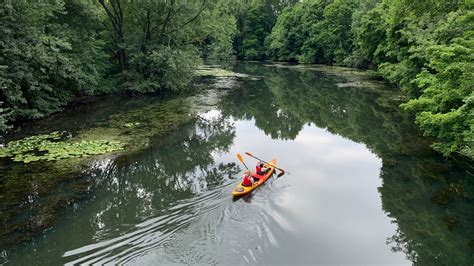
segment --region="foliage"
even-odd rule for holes
[[[342,0],[307,0],[297,4],[292,8],[285,9],[278,19],[269,38],[269,54],[277,60],[307,63],[339,64],[364,68],[377,68],[379,73],[386,79],[404,89],[412,100],[401,106],[416,114],[416,122],[427,135],[435,138],[434,148],[447,156],[457,153],[472,158],[474,153],[473,110],[472,102],[473,80],[473,58],[474,6],[464,1],[417,1],[399,0],[395,1],[381,0],[346,1]]]
[[[173,91],[183,90],[193,76],[194,69],[200,61],[195,52],[188,50],[175,50],[165,46],[158,49],[151,51],[147,54],[137,54],[132,57],[131,62],[135,67],[136,71],[131,72],[127,82],[123,84],[129,91],[146,92]]]
[[[266,59],[266,54],[265,39],[270,34],[273,24],[269,14],[265,10],[264,6],[256,6],[249,9],[243,16],[239,17],[241,20],[239,24],[240,26],[239,36],[236,37],[236,41],[234,46],[236,50],[238,58],[244,59],[257,60]]]
[[[473,158],[474,152],[473,140],[474,136],[474,116],[473,112],[474,102],[474,67],[472,63],[474,59],[474,42],[458,39],[449,45],[434,45],[427,48],[426,52],[430,57],[429,67],[431,72],[425,69],[417,75],[413,82],[423,89],[423,93],[419,98],[411,100],[401,106],[417,114],[416,121],[424,131],[426,135],[436,137],[437,141],[432,145],[435,149],[446,155],[457,152]]]
[[[391,0],[270,0],[170,1],[152,0],[139,2],[122,0],[100,0],[96,2],[75,0],[51,1],[5,1],[0,10],[0,130],[7,130],[16,121],[39,118],[60,110],[76,96],[111,93],[122,89],[136,93],[160,93],[183,90],[192,78],[196,66],[202,62],[202,58],[225,58],[234,53],[241,59],[261,60],[270,59],[303,63],[317,63],[375,69],[386,79],[404,89],[412,100],[402,106],[416,115],[416,122],[426,135],[434,137],[433,147],[447,156],[459,154],[473,158],[472,83],[474,6],[471,2],[462,0],[425,1]]]
[[[345,65],[361,68],[373,68],[384,61],[385,59],[382,52],[386,43],[385,28],[385,23],[383,18],[384,10],[383,3],[377,3],[379,0],[363,1],[359,8],[354,11],[352,18],[352,22],[351,29],[353,37],[354,47],[352,54],[347,57],[344,62]]]
[[[212,18],[213,23],[211,24],[203,22],[207,33],[206,37],[201,42],[198,47],[203,58],[207,58],[225,60],[234,59],[233,38],[237,31],[236,18],[232,14],[232,0],[221,1],[212,9],[208,11],[210,13],[207,18],[208,20]]]
[[[474,43],[472,37],[474,33],[474,12],[470,11],[459,10],[449,14],[441,21],[433,34],[440,41],[436,42],[431,41],[418,48],[427,62],[411,81],[411,82],[422,95],[401,106],[416,114],[416,122],[425,133],[436,138],[433,147],[445,155],[456,153],[472,158],[474,154],[474,148],[473,144],[474,134],[473,128],[474,122],[473,106],[474,92]]]
[[[262,60],[266,59],[270,56],[267,54],[268,38],[277,19],[277,16],[281,13],[284,8],[293,6],[298,1],[292,0],[256,0],[252,1],[237,1],[234,3],[236,7],[234,12],[236,17],[237,31],[233,40],[233,48],[236,52],[237,58],[251,60]]]
[[[30,2],[24,1],[5,1],[0,8],[0,99],[3,103],[3,108],[10,110],[8,116],[1,115],[0,128],[4,128],[7,121],[22,119],[38,118],[59,110],[75,95],[84,93],[97,83],[98,70],[89,63],[89,55],[100,54],[100,44],[96,42],[96,37],[93,33],[96,28],[97,19],[88,4],[73,0],[65,1]],[[77,15],[74,20],[64,19],[64,13],[73,10]],[[77,28],[80,23],[81,31]]]
[[[278,20],[269,38],[270,46],[269,45],[270,52],[276,59],[286,61],[296,61],[304,63],[309,63],[342,64],[344,59],[351,53],[353,44],[350,28],[352,14],[356,6],[353,1],[344,0],[326,1],[305,1],[297,5],[292,9],[285,10]]]
[[[87,156],[92,155],[96,155],[123,149],[123,144],[117,141],[107,141],[101,140],[72,142],[68,141],[63,141],[63,135],[58,132],[53,132],[49,134],[32,136],[19,140],[9,142],[4,148],[0,149],[0,158],[5,157],[10,158],[14,161],[28,163],[34,161],[39,161],[43,160],[52,161]]]
[[[99,1],[103,10],[107,16],[108,29],[110,33],[109,41],[114,49],[116,61],[116,72],[122,79],[124,86],[127,90],[142,92],[158,92],[166,90],[176,91],[183,89],[192,77],[192,69],[200,62],[199,58],[200,52],[208,56],[230,52],[230,43],[235,23],[227,10],[226,1],[208,1],[204,0],[188,2],[178,1],[148,1],[139,3],[121,0],[113,0],[109,1]],[[208,21],[212,21],[216,24],[212,25]]]
[[[276,59],[282,61],[297,61],[299,56],[300,56],[303,43],[305,36],[309,36],[308,29],[309,24],[303,25],[302,17],[308,17],[311,13],[315,18],[321,15],[317,12],[314,7],[305,2],[294,6],[292,9],[285,9],[283,13],[279,16],[275,26],[273,29],[271,34],[268,39],[269,41],[269,53],[273,59]],[[307,16],[305,12],[308,12]]]
[[[228,1],[195,1],[189,2],[156,0],[137,2],[121,0],[97,1],[64,0],[50,1],[17,1],[5,0],[0,7],[0,131],[9,128],[16,121],[39,118],[60,110],[74,98],[79,96],[110,93],[122,90],[145,93],[150,92],[177,91],[183,89],[191,79],[194,67],[200,62],[200,56],[210,56],[221,57],[232,53],[232,37],[235,30],[235,19],[230,13],[231,6]]]

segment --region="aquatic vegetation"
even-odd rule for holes
[[[244,79],[247,80],[259,80],[263,77],[255,76],[251,76],[246,74],[238,73],[223,69],[216,65],[200,65],[195,71],[195,75],[199,77],[206,78],[212,78],[215,88],[220,88],[229,89],[235,87],[236,82]]]
[[[79,133],[77,138],[83,141],[93,141],[97,139],[106,140],[110,142],[116,142],[123,143],[123,148],[128,152],[138,151],[146,147],[152,137],[160,137],[174,128],[190,120],[189,109],[190,107],[189,102],[179,98],[175,99],[162,102],[162,101],[137,109],[111,115],[101,126],[88,129]]]
[[[49,134],[37,135],[14,141],[9,142],[4,148],[0,149],[0,158],[11,158],[13,161],[26,163],[43,160],[50,161],[88,156],[102,154],[123,149],[123,144],[118,141],[95,140],[91,141],[75,141],[63,140],[64,134],[57,132],[53,132]]]
[[[127,128],[130,128],[135,127],[140,125],[140,123],[138,122],[129,122],[131,123],[126,123],[123,125]]]
[[[216,66],[205,66],[201,65],[195,70],[195,74],[198,76],[209,76],[219,78],[228,77],[245,78],[250,76],[248,75],[234,72],[220,68]]]
[[[162,140],[171,130],[193,119],[190,109],[193,101],[181,98],[160,101],[147,101],[130,109],[123,110],[122,103],[118,104],[121,111],[106,116],[98,123],[88,122],[86,128],[76,131],[72,138],[69,133],[54,132],[44,135],[38,135],[14,141],[9,142],[6,147],[0,148],[0,157],[4,157],[6,163],[0,163],[0,173],[7,178],[0,178],[0,208],[3,212],[0,216],[0,224],[7,225],[0,228],[0,247],[20,243],[28,240],[55,224],[59,211],[85,197],[94,187],[96,179],[94,166],[96,162],[102,163],[111,158],[120,164],[144,150],[152,143],[165,143],[170,140]],[[21,162],[38,162],[25,165],[21,163],[14,163],[15,158]],[[58,124],[52,124],[52,128],[58,129]],[[91,115],[98,115],[104,110],[99,107],[100,112]]]
[[[375,71],[365,70],[363,71],[355,69],[345,67],[337,66],[330,66],[313,64],[297,65],[291,64],[274,63],[270,64],[264,64],[268,67],[281,68],[285,68],[293,70],[297,70],[302,72],[313,71],[324,72],[325,74],[343,78],[344,80],[335,84],[338,88],[356,88],[373,89],[390,90],[385,81],[381,80],[379,75]]]

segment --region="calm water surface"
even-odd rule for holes
[[[59,212],[56,224],[30,241],[4,248],[3,258],[12,264],[115,264],[120,263],[141,265],[177,263],[234,264],[305,264],[309,263],[362,264],[411,264],[413,260],[423,264],[470,264],[473,260],[473,225],[472,182],[466,170],[442,159],[427,148],[427,141],[421,138],[413,127],[411,119],[399,111],[400,96],[398,92],[358,74],[344,70],[328,68],[318,69],[291,68],[248,63],[234,66],[235,71],[263,78],[236,82],[230,89],[209,90],[204,96],[191,98],[200,117],[184,124],[163,137],[150,138],[146,149],[122,157],[97,159],[82,174],[90,183],[88,196]],[[233,201],[230,195],[243,170],[235,155],[246,151],[265,159],[277,158],[277,164],[291,173],[270,180],[248,197]],[[113,113],[113,109],[91,108],[81,123],[58,119],[58,123],[48,122],[52,128],[80,130]],[[141,108],[156,102],[144,100],[130,109]],[[246,156],[246,163],[253,167],[256,161]],[[109,102],[119,110],[122,102]],[[200,102],[207,97],[213,98],[214,102]]]

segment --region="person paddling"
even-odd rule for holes
[[[266,165],[261,161],[257,163],[256,168],[256,174],[259,175],[265,175],[269,170],[269,168],[267,167],[263,167]]]
[[[255,181],[254,180],[250,171],[249,170],[245,170],[243,176],[243,178],[242,185],[248,187],[252,186]]]

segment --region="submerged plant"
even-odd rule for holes
[[[63,134],[56,132],[51,132],[53,133],[33,136],[18,140],[9,142],[4,148],[0,149],[0,158],[10,158],[14,161],[28,163],[34,161],[39,161],[43,160],[50,161],[54,161],[64,159],[81,157],[102,154],[123,149],[123,144],[118,141],[92,140],[93,141],[78,141],[74,142],[66,140],[63,140]]]

